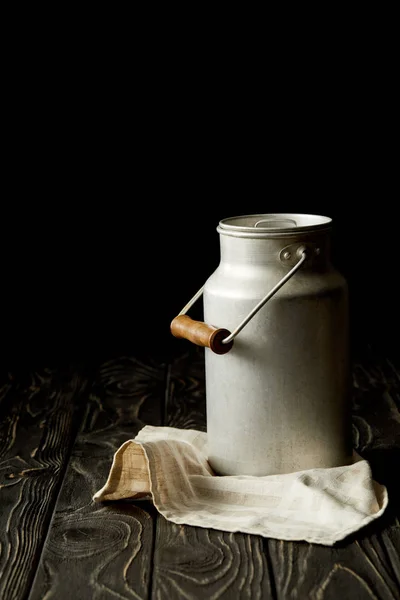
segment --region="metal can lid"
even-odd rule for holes
[[[330,217],[312,214],[292,213],[263,213],[259,214],[252,214],[242,215],[226,218],[220,221],[217,230],[218,232],[233,235],[241,235],[253,237],[267,237],[285,234],[312,232],[330,228],[332,221]]]

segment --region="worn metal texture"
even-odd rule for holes
[[[225,475],[266,475],[291,472],[311,468],[325,468],[347,464],[351,459],[349,396],[349,320],[347,282],[330,261],[330,218],[313,215],[285,215],[239,216],[219,222],[217,230],[220,237],[220,264],[205,283],[203,297],[205,323],[233,331],[272,288],[282,279],[306,251],[307,259],[301,267],[251,319],[235,338],[233,348],[225,355],[216,355],[209,348],[205,348],[205,370],[209,461],[217,473]]]

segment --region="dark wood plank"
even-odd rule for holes
[[[384,531],[382,533],[365,535],[358,540],[341,543],[333,547],[328,547],[298,542],[285,542],[271,539],[266,542],[271,558],[278,599],[337,600],[338,598],[364,600],[398,600],[400,596],[398,581],[400,567],[398,549],[394,540],[394,531]]]
[[[390,600],[400,600],[400,529],[399,514],[400,500],[398,491],[400,456],[400,370],[389,360],[373,352],[365,354],[362,361],[353,364],[353,435],[355,449],[370,462],[376,480],[386,485],[389,493],[389,505],[384,515],[377,521],[331,548],[313,544],[286,542],[270,539],[267,544],[270,555],[278,598],[304,598],[327,600],[342,598]]]
[[[375,352],[369,352],[363,361],[354,365],[353,408],[353,419],[354,445],[360,454],[369,461],[376,480],[387,486],[390,500],[390,509],[388,514],[400,516],[400,479],[398,475],[400,462],[400,363],[380,355]]]
[[[213,598],[268,598],[274,596],[283,599],[375,598],[381,600],[400,598],[400,531],[398,515],[398,481],[400,417],[399,371],[390,361],[375,354],[366,354],[362,363],[354,363],[353,412],[354,446],[364,457],[369,459],[376,479],[388,487],[391,500],[387,511],[381,519],[332,547],[300,542],[289,542],[174,525],[158,517],[153,590],[155,598],[201,598],[209,596]],[[166,425],[178,427],[196,428],[205,431],[204,360],[203,350],[191,348],[171,365],[166,410]]]
[[[154,559],[153,598],[159,600],[219,598],[234,599],[267,599],[275,597],[271,585],[268,553],[264,549],[264,542],[261,537],[238,533],[231,533],[198,527],[175,525],[160,515],[157,520],[157,528]],[[168,391],[166,398],[165,425],[181,428],[191,428],[205,431],[204,350],[191,345],[187,352],[176,358],[169,368]]]
[[[108,475],[114,453],[122,443],[134,437],[144,424],[161,425],[161,412],[165,386],[165,369],[163,364],[142,361],[132,358],[121,358],[105,362],[97,372],[68,467],[31,595],[29,600],[42,600],[46,598],[69,599],[147,598],[149,593],[151,561],[153,545],[153,524],[154,508],[149,504],[118,503],[102,504],[92,502],[92,497],[104,484]]]
[[[2,600],[18,600],[26,597],[30,589],[68,458],[76,431],[75,417],[85,391],[87,380],[78,369],[45,369],[15,373],[9,373],[0,390],[0,596]]]

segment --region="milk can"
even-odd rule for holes
[[[205,381],[208,451],[209,462],[216,474],[260,476],[287,473],[306,469],[335,467],[350,463],[352,453],[349,388],[348,292],[346,280],[331,263],[330,248],[331,218],[315,214],[243,214],[221,220],[217,227],[220,244],[220,263],[205,284],[170,324],[173,336],[186,339],[205,348]],[[192,320],[186,312],[203,295],[204,322]]]

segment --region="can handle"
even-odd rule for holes
[[[184,314],[180,314],[171,322],[171,331],[174,336],[178,338],[185,338],[197,345],[201,346],[208,347],[216,354],[225,354],[233,347],[233,340],[227,343],[223,341],[231,334],[228,330],[222,328],[218,329],[200,321],[193,320],[188,316]]]
[[[264,218],[257,221],[254,225],[254,227],[258,227],[261,223],[266,224],[268,228],[280,228],[287,227],[294,228],[298,226],[295,220],[288,218],[274,218]]]
[[[232,333],[226,329],[219,329],[200,321],[195,321],[186,315],[187,312],[202,294],[204,289],[204,285],[184,307],[177,317],[173,319],[170,326],[171,332],[174,337],[187,339],[197,345],[210,348],[214,353],[221,354],[225,354],[232,348],[234,339],[239,333],[265,304],[300,268],[307,258],[307,252],[305,247],[300,247],[297,252],[300,257],[298,261],[292,268],[268,293],[251,311],[236,328]]]

